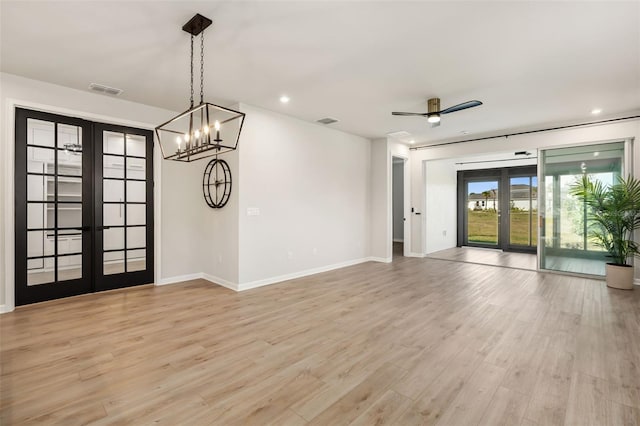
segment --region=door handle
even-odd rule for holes
[[[111,226],[99,226],[95,228],[99,231],[110,229],[111,229]]]

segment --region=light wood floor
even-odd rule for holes
[[[432,253],[426,256],[429,258],[456,261],[506,267],[530,270],[535,271],[537,268],[537,258],[536,254],[512,252],[504,252],[500,250],[471,247],[456,247]]]
[[[1,424],[167,424],[323,425],[424,424],[453,425],[627,425],[640,424],[640,291],[610,290],[601,281],[432,259],[396,258],[392,264],[368,263],[240,293],[200,281],[162,287],[147,287],[85,296],[24,307],[0,317],[1,357]]]

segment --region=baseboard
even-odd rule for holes
[[[405,241],[402,239],[393,239],[393,242],[403,243]]]
[[[377,257],[369,257],[368,256],[367,261],[379,262],[384,263],[391,263],[392,261],[392,257],[387,258]]]
[[[634,278],[634,282],[633,280],[634,285],[639,286],[640,286],[640,278]]]
[[[197,279],[203,279],[203,273],[196,273],[184,275],[165,278],[160,280],[155,283],[156,286],[168,285]]]
[[[370,261],[385,263],[391,263],[393,258],[367,257],[310,269],[292,273],[273,277],[241,284],[237,284],[215,276],[201,272],[193,274],[165,278],[155,283],[158,286],[171,284],[198,279],[204,279],[210,282],[235,291],[243,291],[307,276],[342,268]]]
[[[214,284],[219,285],[224,287],[235,291],[239,291],[238,288],[238,284],[231,282],[226,280],[206,273],[202,273],[202,278]]]
[[[16,308],[5,304],[1,305],[0,306],[0,314],[9,313],[7,312],[11,312]]]
[[[366,262],[371,260],[371,258],[362,258],[320,267],[283,275],[260,280],[253,281],[248,283],[239,284],[237,290],[242,291],[277,283],[320,273],[355,265]]]
[[[422,253],[410,253],[405,256],[408,257],[422,258],[426,257],[426,255]]]

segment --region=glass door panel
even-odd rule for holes
[[[88,131],[88,123],[82,120],[50,114],[20,109],[16,109],[16,299],[17,305],[84,293],[91,289],[90,265],[83,261],[86,256],[90,256],[91,240],[90,225],[91,221],[91,200],[89,196],[91,188],[91,175],[87,172],[91,159],[91,151],[85,149]]]
[[[547,150],[541,152],[541,174],[543,178],[541,200],[544,204],[541,208],[542,213],[542,236],[543,242],[540,253],[540,268],[545,269],[594,275],[604,275],[607,259],[605,251],[588,238],[587,208],[583,201],[570,194],[570,187],[586,174],[592,179],[601,181],[606,185],[612,184],[623,174],[624,154],[624,142],[611,143]]]
[[[509,177],[509,243],[511,246],[532,247],[536,247],[537,243],[537,176]]]
[[[101,206],[96,217],[98,231],[96,236],[100,249],[96,262],[99,266],[96,271],[98,289],[109,289],[153,282],[153,272],[152,252],[153,246],[153,218],[152,207],[153,199],[152,160],[153,138],[151,132],[124,127],[101,124],[95,128],[95,136],[99,152],[97,160],[100,172],[97,184],[99,188],[96,195],[97,201]]]
[[[466,243],[469,245],[488,246],[497,246],[499,243],[499,230],[500,226],[499,217],[499,180],[485,180],[483,181],[472,181],[466,182],[466,203],[467,207],[466,218]]]

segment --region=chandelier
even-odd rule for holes
[[[245,114],[241,112],[210,103],[204,101],[204,31],[213,21],[197,13],[181,28],[191,34],[190,67],[190,105],[189,109],[155,128],[155,132],[160,144],[163,158],[170,160],[189,162],[231,151],[237,149]],[[200,103],[194,107],[194,38],[200,34]]]

